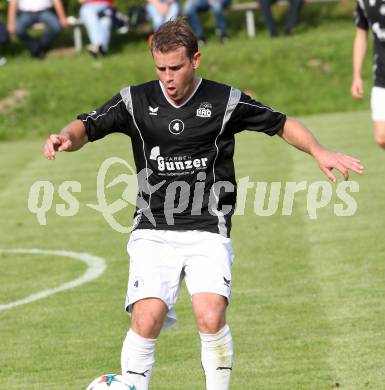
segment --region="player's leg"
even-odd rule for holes
[[[193,295],[192,299],[193,309],[201,341],[201,360],[205,373],[207,390],[228,390],[230,386],[230,381],[233,359],[233,343],[230,329],[225,320],[225,313],[227,305],[227,299],[223,296],[211,293],[199,293]]]
[[[135,386],[136,390],[147,390],[149,385],[154,362],[155,346],[162,327],[171,326],[177,320],[173,308],[180,289],[183,260],[179,259],[167,241],[167,232],[147,230],[136,230],[131,235],[127,248],[130,258],[130,270],[125,308],[132,315],[131,328],[127,333],[122,349],[121,360],[122,374],[131,386]]]
[[[122,349],[121,358],[122,374],[130,385],[135,387],[138,390],[147,390],[150,382],[154,361],[156,342],[165,319],[168,309],[165,303],[161,300],[157,298],[148,298],[137,301],[132,305],[131,320],[131,327],[125,338]]]
[[[157,338],[163,325],[165,317],[168,311],[167,305],[159,298],[145,298],[134,303],[132,307],[131,318],[131,329],[142,337],[149,338]]]
[[[372,118],[374,125],[375,141],[381,148],[385,149],[385,88],[377,87],[376,86],[372,88],[371,99]]]
[[[203,293],[197,293],[192,296],[192,302],[193,310],[197,325],[198,331],[202,333],[213,334],[219,332],[226,324],[225,315],[227,304],[227,299],[223,296],[218,294],[201,292]]]
[[[374,121],[374,125],[375,137],[376,142],[381,148],[385,149],[385,120],[383,121]]]
[[[229,327],[226,323],[225,315],[231,292],[231,267],[233,259],[233,253],[230,239],[222,237],[218,234],[203,232],[195,232],[191,237],[193,249],[185,267],[186,285],[192,297],[193,310],[201,340],[201,360],[205,373],[207,390],[228,390],[230,386],[230,378],[232,369],[233,351],[233,345],[231,333]],[[199,241],[194,242],[194,234],[198,237]]]

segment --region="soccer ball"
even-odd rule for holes
[[[94,380],[88,385],[87,390],[137,390],[135,386],[131,386],[125,382],[124,378],[120,375],[110,374],[106,374],[99,377]]]

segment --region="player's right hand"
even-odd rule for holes
[[[351,93],[354,98],[359,99],[363,99],[364,95],[363,82],[361,78],[360,78],[353,79],[353,80],[351,88]]]
[[[72,145],[72,144],[71,140],[65,136],[56,134],[52,134],[47,140],[44,146],[44,153],[45,157],[49,160],[54,160],[57,151],[66,151],[70,149]]]

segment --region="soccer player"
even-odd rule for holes
[[[379,0],[357,0],[355,16],[356,32],[353,48],[353,79],[351,89],[352,96],[357,99],[363,99],[363,94],[364,90],[361,75],[362,66],[367,50],[368,30],[371,28],[374,40],[374,77],[375,81],[371,93],[371,103],[372,119],[374,124],[375,140],[380,147],[385,149],[385,7],[384,3]]]
[[[131,313],[131,327],[124,340],[121,357],[122,373],[137,390],[147,390],[154,362],[155,344],[162,328],[174,324],[176,317],[173,307],[177,299],[182,279],[186,280],[201,341],[201,360],[205,374],[207,390],[229,390],[233,351],[232,337],[225,315],[231,292],[231,269],[233,254],[230,238],[231,218],[235,207],[234,134],[247,129],[272,136],[277,134],[290,144],[312,155],[324,173],[335,183],[336,177],[331,170],[336,169],[348,180],[349,170],[361,173],[363,168],[359,160],[340,153],[330,151],[319,144],[309,130],[298,121],[255,101],[238,89],[195,76],[201,60],[196,37],[185,20],[180,18],[162,25],[154,35],[151,50],[159,80],[125,88],[97,110],[81,115],[61,130],[60,134],[52,134],[45,143],[44,152],[47,159],[53,160],[57,151],[76,151],[89,141],[96,141],[113,132],[122,132],[131,138],[139,185],[139,194],[133,231],[127,246],[130,257],[130,271],[126,301],[126,310]]]

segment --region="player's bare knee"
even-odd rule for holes
[[[133,316],[131,323],[131,328],[138,334],[142,337],[147,338],[157,338],[159,334],[163,324],[163,320],[154,316],[150,313],[142,314],[138,316]]]
[[[382,148],[383,149],[385,149],[385,121],[376,121],[374,122],[375,136],[375,140],[378,146]]]
[[[204,333],[213,334],[218,332],[224,327],[225,323],[225,319],[222,313],[218,313],[217,311],[205,311],[207,312],[201,314],[197,319],[198,330],[202,333]]]
[[[385,149],[385,136],[381,137],[382,136],[377,136],[376,135],[375,140],[378,146],[382,148],[383,149]]]
[[[132,317],[131,326],[133,330],[141,336],[147,338],[157,338],[163,325],[164,319],[167,312],[167,308],[165,304],[160,300],[156,299],[146,299],[134,303],[132,311]]]

